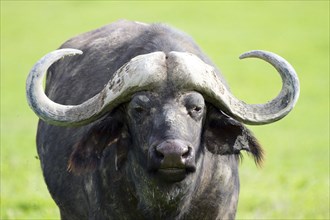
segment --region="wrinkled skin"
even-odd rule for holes
[[[168,84],[153,91],[147,91],[134,94],[128,103],[123,103],[114,110],[90,125],[74,128],[66,128],[48,125],[40,120],[37,138],[38,151],[44,175],[49,191],[59,207],[62,219],[235,219],[239,190],[238,163],[240,151],[245,150],[253,155],[257,163],[262,160],[262,150],[254,137],[242,124],[230,118],[204,100],[203,95],[193,91],[182,91]],[[84,56],[65,59],[53,65],[48,74],[46,94],[54,101],[65,104],[76,104],[96,94],[109,79],[109,75],[134,56],[155,51],[184,51],[196,54],[207,63],[211,64],[191,39],[181,33],[166,27],[158,26],[146,33],[146,27],[133,22],[121,21],[74,38],[62,46],[79,48],[84,51]],[[117,39],[116,36],[127,36],[127,39]]]

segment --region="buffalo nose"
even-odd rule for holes
[[[183,141],[177,140],[167,140],[156,146],[155,151],[156,157],[160,160],[160,164],[162,168],[184,168],[188,160],[192,159],[192,149],[188,144]]]

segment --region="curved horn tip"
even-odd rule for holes
[[[47,54],[38,61],[35,65],[45,62],[49,64],[49,62],[51,62],[50,65],[51,64],[60,59],[67,56],[73,56],[78,54],[79,55],[83,54],[83,51],[77,49],[69,48],[66,48],[62,49],[58,49]],[[35,66],[31,69],[33,69],[37,66]],[[46,67],[49,67],[47,64],[46,65]]]
[[[300,91],[300,86],[298,77],[294,69],[289,62],[280,56],[274,53],[266,51],[260,50],[253,50],[242,54],[239,58],[241,59],[248,58],[259,58],[271,64],[278,72],[281,76],[282,80],[282,89],[279,95],[274,99],[268,102],[269,103],[273,102],[282,107],[277,110],[278,111],[277,116],[270,113],[275,111],[266,105],[268,104],[262,104],[263,106],[268,108],[269,112],[268,117],[267,115],[261,116],[263,117],[259,119],[249,118],[240,118],[244,123],[253,125],[264,124],[268,124],[279,120],[288,114],[292,110],[298,99]]]
[[[59,49],[55,51],[65,52],[65,55],[74,55],[79,54],[79,55],[83,54],[83,51],[82,51],[78,49],[69,48],[65,48],[63,49]]]
[[[259,57],[267,54],[270,55],[277,55],[273,53],[268,51],[258,50],[251,50],[253,51],[249,51],[244,53],[239,56],[239,59],[243,59],[251,57]]]
[[[54,107],[54,103],[46,97],[43,90],[42,81],[48,69],[53,63],[62,58],[68,56],[73,56],[77,54],[84,54],[81,50],[69,48],[59,49],[51,52],[47,54],[37,61],[32,68],[26,80],[26,94],[27,100],[29,105],[36,114],[42,119],[46,121],[49,120],[46,116],[48,114],[55,114],[51,109]],[[42,103],[47,107],[42,106],[41,108],[37,102]],[[61,123],[63,122],[58,122]]]

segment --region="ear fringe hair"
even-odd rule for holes
[[[263,154],[261,158],[259,158],[252,154],[251,152],[247,151],[246,154],[250,157],[252,157],[255,163],[255,164],[258,168],[262,168],[264,163],[264,150],[262,154]],[[244,158],[244,153],[240,152],[237,155],[236,153],[236,157],[239,163],[239,164],[243,164]]]
[[[99,166],[100,162],[101,156],[94,152],[85,154],[87,153],[82,148],[79,142],[79,144],[75,146],[75,149],[71,155],[69,160],[68,165],[67,171],[73,173],[77,175],[81,175],[89,173],[93,171]]]
[[[251,131],[248,131],[247,137],[249,145],[249,148],[248,155],[252,156],[256,165],[256,166],[261,167],[263,166],[264,158],[264,151],[261,145],[258,141],[254,136]]]
[[[244,147],[244,150],[247,152],[248,156],[252,157],[257,167],[261,168],[263,167],[264,157],[264,151],[261,145],[254,135],[250,130],[243,126],[241,126],[243,134],[246,138],[247,144],[249,146]],[[244,158],[243,154],[240,151],[237,155],[239,162],[242,163]]]
[[[67,171],[75,174],[80,175],[92,172],[99,167],[101,161],[101,157],[104,149],[117,142],[122,131],[124,125],[119,116],[111,117],[107,116],[100,121],[93,125],[85,135],[75,145],[72,152],[68,162]]]

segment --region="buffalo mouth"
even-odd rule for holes
[[[165,168],[159,168],[154,174],[162,180],[168,182],[179,182],[184,180],[188,175],[196,171],[195,167],[187,167],[183,168],[175,167],[169,167]]]

